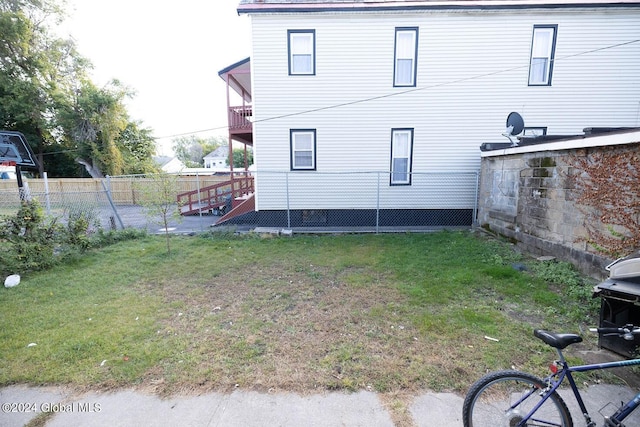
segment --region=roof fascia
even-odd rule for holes
[[[248,57],[244,59],[226,67],[218,72],[218,75],[221,77],[225,74],[230,72],[239,67],[249,62],[250,62],[250,57]]]
[[[633,0],[622,0],[611,2],[599,0],[569,0],[558,2],[552,2],[536,0],[522,1],[507,0],[503,1],[498,0],[460,1],[445,1],[421,2],[408,2],[366,3],[359,2],[349,3],[282,3],[276,4],[270,3],[241,4],[236,10],[240,14],[276,13],[338,12],[343,11],[357,12],[370,11],[410,11],[433,10],[461,10],[480,9],[484,10],[517,9],[549,9],[572,8],[640,8],[640,2]]]
[[[569,137],[564,140],[560,140],[546,143],[517,146],[510,148],[481,152],[481,157],[493,157],[497,156],[547,151],[555,151],[619,145],[636,144],[640,143],[640,131],[635,129],[629,131],[613,132],[604,134],[592,135],[581,135]]]

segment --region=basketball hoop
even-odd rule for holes
[[[39,167],[32,150],[23,134],[19,132],[0,130],[0,164],[5,165],[11,165],[35,169]]]
[[[14,161],[2,161],[1,163],[0,161],[0,166],[16,166],[16,162]]]

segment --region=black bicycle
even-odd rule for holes
[[[490,373],[481,378],[471,386],[465,398],[463,408],[463,417],[464,427],[497,427],[501,426],[514,427],[547,427],[551,426],[572,427],[573,421],[567,406],[556,390],[567,379],[582,413],[587,427],[596,427],[589,414],[572,375],[575,372],[583,372],[629,366],[640,365],[640,359],[627,360],[597,364],[570,366],[561,351],[568,346],[582,341],[581,336],[574,334],[563,334],[553,333],[543,330],[535,330],[534,335],[556,350],[560,358],[551,365],[551,374],[543,379],[527,373],[514,370],[507,370]],[[624,427],[623,421],[640,405],[640,393],[621,407],[610,417],[605,417],[605,427]],[[635,335],[640,333],[640,328],[631,324],[621,328],[594,328],[589,330],[605,335],[616,335],[628,340],[633,340]]]

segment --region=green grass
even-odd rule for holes
[[[577,332],[583,323],[590,324],[597,313],[589,306],[586,312],[579,293],[567,293],[561,279],[572,275],[555,271],[552,282],[512,268],[514,262],[536,263],[515,253],[509,245],[470,232],[442,232],[431,234],[296,236],[292,238],[261,238],[210,234],[194,237],[172,237],[172,255],[167,254],[164,237],[148,236],[142,239],[117,243],[45,272],[26,275],[18,287],[0,290],[0,384],[68,384],[79,387],[145,387],[164,392],[198,389],[230,390],[238,386],[259,390],[274,389],[293,391],[373,389],[382,392],[425,389],[462,391],[487,370],[515,367],[538,372],[554,357],[552,352],[531,335],[534,326]]]

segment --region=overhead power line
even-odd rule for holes
[[[476,80],[497,75],[515,71],[529,67],[529,63],[512,67],[462,78],[456,79],[446,82],[425,86],[359,99],[301,111],[274,116],[254,121],[253,123],[259,123],[286,118],[344,107],[407,94]],[[640,42],[640,38],[639,39],[619,43],[564,56],[559,58],[552,59],[551,62],[557,62],[571,58],[582,56],[634,44]],[[165,139],[227,129],[227,125],[207,129],[158,137],[155,139]]]

